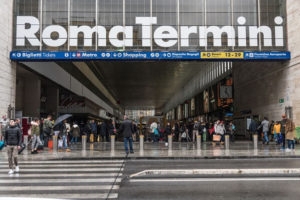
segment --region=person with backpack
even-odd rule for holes
[[[10,174],[10,175],[14,173],[14,170],[18,173],[20,169],[18,165],[18,150],[21,149],[22,138],[22,134],[21,131],[16,125],[14,120],[10,120],[9,126],[8,127],[5,131],[4,138],[5,139],[4,142],[7,149],[8,159],[9,166],[9,170],[8,174]]]
[[[46,119],[43,122],[43,138],[44,146],[47,147],[48,147],[48,142],[51,136],[53,129],[52,116],[50,115],[48,115]]]
[[[37,150],[40,145],[42,145],[42,143],[40,137],[40,120],[36,118],[37,119],[33,119],[35,120],[31,122],[31,128],[32,144],[32,149],[31,154],[37,154],[38,152]]]

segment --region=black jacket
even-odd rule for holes
[[[165,131],[165,132],[167,135],[171,135],[172,131],[171,126],[169,125],[167,125]]]
[[[107,126],[105,122],[103,122],[100,126],[100,135],[105,136],[106,136],[107,132],[108,134]]]
[[[16,146],[20,146],[22,142],[22,134],[20,128],[18,128],[18,126],[14,125],[16,126],[10,126],[6,129],[5,134],[5,144],[7,145]]]
[[[252,132],[256,132],[258,127],[257,122],[255,120],[251,120],[250,126],[249,127],[249,131]]]
[[[134,133],[133,126],[133,125],[131,121],[129,120],[125,120],[121,125],[119,130],[121,134],[122,132],[123,136],[129,138],[127,137],[132,137],[133,131]]]

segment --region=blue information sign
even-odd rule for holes
[[[291,55],[290,52],[244,52],[244,59],[247,60],[289,60],[291,59]]]
[[[81,52],[49,52],[19,51],[11,51],[10,56],[11,60],[18,61],[45,61],[68,60],[204,60],[202,61],[209,60],[205,57],[201,58],[201,52],[130,52],[126,51],[122,52],[115,51],[115,52],[104,51],[94,52],[87,51]],[[238,58],[241,60],[289,60],[291,56],[289,52],[241,52],[244,56],[244,58]],[[222,58],[225,60],[230,60],[235,58],[230,57],[228,58]]]

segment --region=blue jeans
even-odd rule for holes
[[[72,145],[74,141],[76,144],[78,141],[78,137],[72,137],[71,142]]]
[[[133,141],[132,137],[124,137],[124,145],[126,153],[130,152],[128,150],[128,143],[129,141],[130,151],[131,152],[133,152]]]
[[[295,144],[294,140],[288,140],[288,148],[291,149],[295,149]]]
[[[264,142],[269,143],[268,132],[264,132]]]
[[[65,135],[63,135],[63,144],[65,149],[69,148],[68,147],[67,140],[67,136]]]

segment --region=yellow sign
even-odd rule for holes
[[[206,59],[243,59],[244,57],[244,52],[202,52],[201,54],[201,58]]]

